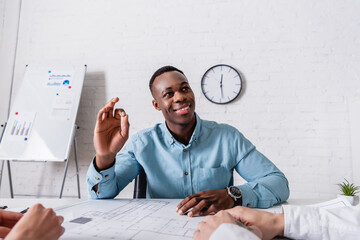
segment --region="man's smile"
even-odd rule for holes
[[[174,110],[176,113],[181,114],[187,114],[190,110],[191,104],[190,104],[186,106],[182,106],[179,108]]]

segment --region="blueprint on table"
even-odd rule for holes
[[[62,215],[65,219],[63,225],[66,229],[64,234],[60,239],[130,239],[135,240],[150,239],[155,240],[170,239],[191,239],[194,232],[197,226],[198,222],[202,221],[203,217],[196,217],[192,218],[178,215],[175,211],[175,207],[182,200],[168,199],[114,199],[110,200],[91,200],[70,206],[59,208],[55,211],[58,215]]]

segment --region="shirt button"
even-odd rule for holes
[[[188,172],[187,171],[183,174],[188,175]]]
[[[96,176],[96,180],[99,180],[101,178],[97,177]]]
[[[105,178],[108,178],[109,176],[110,175],[105,175]]]
[[[249,202],[246,206],[246,207],[250,207],[251,206]]]
[[[186,152],[186,149],[183,149],[183,152]]]

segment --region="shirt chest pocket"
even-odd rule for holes
[[[232,177],[232,170],[221,166],[220,167],[212,168],[198,168],[197,171],[198,172],[197,176],[195,180],[197,183],[198,187],[198,191],[213,190],[221,189],[226,188],[229,184]]]

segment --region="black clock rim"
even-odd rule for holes
[[[211,67],[204,73],[202,78],[201,81],[201,88],[202,92],[206,99],[215,104],[222,105],[227,104],[234,101],[236,99],[237,99],[241,92],[242,88],[242,78],[239,72],[233,67],[227,64],[218,64]],[[230,68],[234,70],[238,75],[240,79],[241,85],[240,84],[240,89],[238,93],[234,98],[229,101],[225,102],[218,102],[214,101],[207,97],[205,93],[204,94],[203,84],[204,78],[208,72],[215,68],[221,66],[225,66]]]

